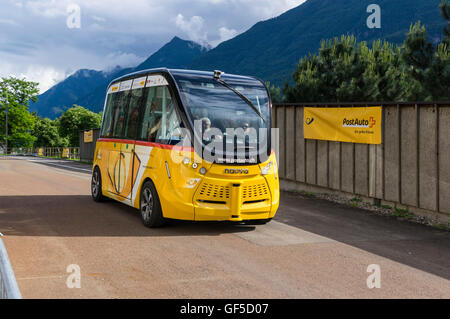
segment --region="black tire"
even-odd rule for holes
[[[92,198],[97,202],[102,202],[106,199],[105,198],[102,193],[102,182],[100,169],[96,166],[92,175],[91,184],[91,190]]]
[[[146,227],[153,228],[160,227],[164,225],[166,221],[163,216],[160,201],[156,189],[152,181],[146,181],[142,187],[140,198],[140,210],[141,218],[143,223]]]

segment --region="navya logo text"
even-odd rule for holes
[[[225,169],[224,172],[226,174],[247,174],[249,173],[248,169]]]
[[[343,127],[362,128],[373,128],[376,124],[376,119],[375,121],[374,117],[370,117],[370,119],[369,120],[365,119],[348,119],[344,118],[343,123]]]

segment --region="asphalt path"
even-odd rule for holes
[[[280,208],[274,221],[266,225],[252,226],[218,223],[172,222],[162,229],[148,229],[142,225],[138,211],[117,202],[94,203],[90,195],[90,167],[76,162],[21,157],[0,160],[0,228],[23,298],[329,298],[450,298],[450,232],[377,215],[366,211],[321,200],[306,198],[296,194],[282,193]],[[380,266],[380,288],[368,288],[367,279],[372,274],[370,265]],[[68,288],[75,282],[71,276],[76,268],[80,270],[80,288]]]

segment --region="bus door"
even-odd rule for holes
[[[120,189],[119,195],[127,199],[131,200],[131,193],[134,182],[136,178],[136,174],[134,172],[135,160],[134,156],[135,142],[133,141],[127,141],[121,144],[120,161]],[[136,170],[140,167],[136,165]]]
[[[131,201],[132,192],[141,163],[139,158],[136,154],[135,150],[136,138],[138,131],[141,106],[144,101],[144,89],[146,77],[133,79],[130,101],[127,108],[127,113],[124,131],[124,141],[121,145],[121,158],[120,179],[123,184],[119,195]]]
[[[127,122],[128,112],[128,108],[131,92],[131,80],[120,83],[117,99],[113,112],[113,119],[114,123],[112,135],[115,139],[109,150],[108,171],[109,176],[112,186],[110,191],[115,194],[126,198],[123,193],[126,185],[125,173],[126,167],[126,157],[123,151],[127,141],[124,139]]]

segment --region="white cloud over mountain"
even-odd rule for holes
[[[274,17],[306,0],[136,0],[132,1],[114,0],[95,1],[89,0],[3,0],[0,15],[0,76],[25,76],[29,79],[40,82],[42,92],[66,77],[69,73],[81,68],[106,69],[119,65],[124,66],[136,65],[158,49],[175,35],[204,44],[216,45],[246,30],[258,21]],[[66,21],[69,14],[67,8],[74,4],[80,7],[81,28],[68,28]]]

